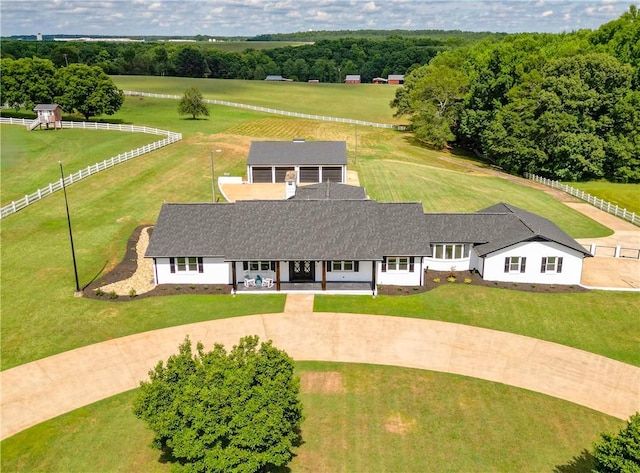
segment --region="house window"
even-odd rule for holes
[[[435,244],[434,247],[434,255],[435,259],[442,259],[446,260],[457,259],[461,259],[468,256],[468,254],[465,250],[465,244]]]
[[[541,265],[541,273],[561,273],[562,271],[563,257],[543,257]]]
[[[197,272],[202,273],[204,272],[203,261],[203,257],[177,257],[175,258],[170,258],[170,269],[172,273],[180,272],[191,273]]]
[[[407,271],[409,262],[407,257],[388,257],[387,260],[387,271]]]
[[[524,273],[526,270],[526,257],[510,256],[512,257],[506,257],[505,260],[504,273],[512,273],[517,272]]]
[[[252,271],[269,271],[270,269],[270,262],[268,261],[250,261],[249,264],[249,270]]]
[[[355,272],[358,272],[359,270],[357,261],[331,261],[328,267],[329,272],[330,271]]]
[[[255,272],[260,271],[275,271],[275,262],[269,261],[244,261],[243,264],[243,271],[251,271]]]

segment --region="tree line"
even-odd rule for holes
[[[97,66],[109,75],[163,75],[184,77],[262,80],[268,75],[279,75],[298,81],[319,80],[323,82],[342,82],[347,74],[361,74],[363,82],[369,82],[376,77],[386,77],[390,74],[404,74],[415,68],[427,63],[440,52],[460,46],[455,35],[440,39],[431,37],[394,35],[381,39],[350,37],[331,39],[324,39],[312,44],[257,50],[249,48],[242,52],[230,52],[212,47],[210,43],[133,42],[129,43],[107,42],[71,42],[3,40],[1,57],[15,59],[36,57],[50,60],[57,67],[64,67],[76,63]]]
[[[66,113],[78,112],[88,120],[89,117],[103,114],[112,115],[120,108],[124,101],[124,94],[103,71],[100,67],[81,64],[72,64],[67,67],[56,68],[50,60],[36,58],[2,59],[0,63],[0,73],[2,77],[0,84],[0,93],[2,104],[17,109],[31,109],[38,104],[58,103]]]
[[[523,34],[509,35],[499,41],[483,41],[439,54],[426,65],[415,69],[405,78],[405,87],[398,90],[391,104],[398,116],[407,116],[417,139],[438,148],[455,145],[472,150],[493,163],[514,174],[535,173],[544,177],[568,181],[602,179],[624,182],[640,182],[640,15],[633,4],[621,17],[593,31],[584,30],[566,34]]]

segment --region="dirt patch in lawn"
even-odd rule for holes
[[[303,372],[301,375],[301,391],[305,393],[326,394],[344,393],[346,391],[343,384],[342,374],[338,372]]]
[[[409,433],[415,430],[416,424],[416,419],[408,419],[400,413],[394,413],[385,419],[384,429],[388,432],[401,435]]]

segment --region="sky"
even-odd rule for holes
[[[601,25],[618,17],[638,1],[630,0],[520,0],[498,1],[463,0],[454,1],[434,0],[151,0],[115,0],[109,1],[87,0],[0,0],[0,36],[50,34],[162,36],[180,35],[247,36],[270,33],[283,33],[316,30],[400,29],[407,30],[429,29],[504,32],[550,32],[555,33],[580,29],[596,29]]]

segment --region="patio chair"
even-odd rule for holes
[[[255,279],[244,278],[244,287],[248,288],[251,287],[256,287],[256,283]]]
[[[263,278],[262,283],[262,287],[269,288],[273,287],[273,279],[271,278]]]

